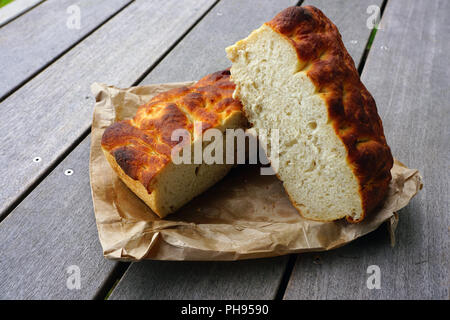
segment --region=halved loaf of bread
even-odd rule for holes
[[[186,129],[191,137],[191,146],[198,142],[194,132],[194,125],[195,121],[201,122],[200,132],[214,127],[222,132],[229,128],[233,129],[246,127],[247,122],[242,112],[242,104],[231,97],[236,86],[230,81],[230,72],[226,70],[206,76],[192,86],[175,89],[159,94],[146,104],[139,108],[136,115],[133,119],[115,123],[106,129],[102,137],[102,148],[109,163],[124,183],[152,209],[158,216],[163,217],[175,211],[196,196],[203,192],[224,177],[232,167],[233,164],[207,163],[195,163],[194,154],[191,155],[191,163],[175,164],[171,156],[172,150],[180,141],[172,141],[172,133],[178,129]]]
[[[381,121],[373,98],[361,82],[353,61],[344,46],[336,26],[317,7],[289,7],[279,13],[275,18],[253,32],[245,39],[226,49],[228,57],[232,62],[231,77],[236,86],[234,97],[241,100],[247,118],[256,130],[264,129],[268,132],[279,129],[279,166],[277,174],[294,205],[305,218],[321,221],[331,221],[345,217],[351,222],[358,222],[384,198],[391,178],[390,170],[393,164],[393,159],[385,138]]]

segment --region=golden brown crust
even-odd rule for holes
[[[386,142],[381,121],[374,99],[362,83],[353,61],[344,46],[339,32],[334,24],[318,9],[312,6],[298,7],[288,7],[266,24],[274,30],[288,39],[296,49],[300,64],[300,71],[304,71],[313,82],[327,105],[329,116],[336,133],[343,142],[348,152],[348,161],[358,179],[364,214],[375,208],[385,196],[391,177],[390,170],[394,164],[390,149]],[[349,222],[357,222],[352,220],[348,217]]]
[[[115,123],[106,129],[102,137],[102,148],[112,156],[125,174],[134,180],[138,180],[150,194],[155,176],[170,162],[171,150],[179,141],[171,141],[172,132],[177,129],[187,129],[193,138],[194,121],[202,121],[202,131],[219,126],[235,112],[242,112],[242,104],[231,97],[236,86],[230,80],[230,70],[224,70],[206,76],[190,87],[184,87],[170,90],[157,95],[147,103],[139,108],[133,119]]]

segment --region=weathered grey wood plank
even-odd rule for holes
[[[396,234],[397,244],[391,249],[383,229],[346,247],[328,253],[299,256],[285,295],[287,299],[448,299],[449,247],[448,235],[449,219],[449,165],[450,115],[448,103],[450,96],[448,88],[450,52],[450,44],[442,38],[449,33],[448,14],[450,7],[449,1],[415,1],[397,0],[388,2],[382,20],[382,30],[378,31],[364,68],[362,79],[375,98],[383,121],[386,135],[394,155],[411,167],[418,168],[424,176],[424,188],[410,204],[399,213],[400,219]],[[381,289],[369,290],[366,285],[367,279],[370,275],[366,273],[369,265],[378,265],[381,273]]]
[[[87,130],[91,121],[93,100],[90,96],[89,86],[93,81],[103,82],[123,87],[131,85],[177,41],[202,15],[215,2],[211,0],[185,0],[182,7],[177,0],[168,1],[164,0],[146,1],[140,0],[131,4],[83,41],[1,103],[0,108],[2,115],[0,122],[0,144],[2,148],[0,155],[0,161],[7,165],[0,167],[0,180],[9,182],[0,190],[0,216],[26,190],[42,175],[71,144]],[[41,157],[41,161],[37,163],[33,162],[34,157]]]
[[[10,21],[31,8],[36,5],[44,1],[42,0],[16,0],[12,2],[5,6],[0,9],[0,27],[6,24]]]
[[[98,1],[80,0],[49,0],[5,26],[0,31],[0,67],[0,100],[7,94],[48,64],[59,55],[68,49],[114,14],[125,5],[131,2],[131,0],[102,0]],[[80,24],[78,30],[76,24],[74,24],[77,7],[80,14]]]
[[[46,183],[38,186],[0,225],[0,299],[88,299],[94,296],[99,288],[105,281],[116,263],[103,258],[101,247],[99,243],[91,200],[87,201],[90,197],[88,158],[86,156],[89,152],[90,141],[87,137],[75,151],[58,166],[46,179]],[[81,289],[68,290],[66,282],[70,275],[67,271],[68,266],[79,266],[81,278]],[[73,175],[65,175],[65,170],[73,170]]]
[[[199,263],[193,262],[180,262],[174,263],[153,261],[132,264],[111,295],[111,299],[204,299],[208,298],[227,299],[274,299],[287,263],[287,256],[273,259],[232,262]],[[190,80],[201,77],[206,73],[230,66],[223,49],[243,37],[269,19],[279,11],[287,7],[289,3],[266,1],[259,1],[257,11],[252,1],[229,1],[219,3],[142,82],[146,83],[181,80]],[[367,29],[358,28],[346,22],[339,26],[344,39],[359,39],[353,51],[355,62],[359,62],[361,55],[371,31]],[[345,12],[354,8],[359,1],[323,2],[317,5],[335,21],[344,21]],[[363,14],[351,20],[358,21],[365,20]],[[213,36],[220,33],[224,35],[220,37]],[[337,11],[336,6],[342,9]]]

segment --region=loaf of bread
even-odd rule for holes
[[[336,26],[317,7],[288,7],[252,33],[245,39],[226,49],[228,58],[232,61],[231,78],[236,85],[234,96],[242,102],[246,116],[256,131],[263,129],[269,132],[279,129],[278,177],[282,182],[293,204],[304,218],[321,221],[332,221],[346,217],[349,222],[359,222],[385,197],[391,177],[390,170],[393,164],[393,159],[385,138],[382,125],[374,99],[361,82],[353,61],[344,46]],[[266,142],[271,149],[270,141]]]
[[[172,141],[172,133],[178,129],[185,129],[189,132],[192,146],[198,142],[194,130],[195,121],[201,122],[200,132],[214,127],[222,132],[229,128],[233,129],[245,127],[247,122],[242,112],[242,105],[238,100],[234,100],[232,96],[235,86],[230,80],[229,69],[206,76],[192,86],[175,89],[159,94],[146,104],[140,107],[133,119],[115,123],[106,129],[102,137],[102,148],[109,163],[124,183],[152,209],[158,216],[163,217],[175,211],[196,196],[203,192],[224,177],[233,165],[217,163],[209,164],[204,163],[196,164],[193,154],[191,163],[175,164],[171,156],[172,150],[180,141]]]

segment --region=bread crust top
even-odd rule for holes
[[[147,103],[139,107],[133,119],[117,122],[108,127],[103,134],[101,144],[103,149],[114,157],[117,163],[128,176],[141,182],[148,192],[151,192],[152,181],[156,174],[171,161],[171,150],[180,142],[171,140],[172,132],[177,129],[185,129],[189,131],[193,140],[194,121],[202,121],[202,131],[220,126],[226,119],[236,112],[242,112],[241,102],[232,98],[235,86],[230,80],[230,70],[224,70],[206,76],[191,86],[174,89],[158,94]]]
[[[316,87],[317,94],[320,94],[326,103],[330,120],[338,137],[343,141],[348,153],[348,162],[358,180],[364,213],[368,212],[378,205],[387,192],[391,177],[390,171],[393,165],[393,157],[384,135],[382,123],[378,114],[375,101],[361,81],[353,60],[347,51],[337,28],[320,10],[312,6],[299,7],[293,6],[282,11],[270,21],[265,24],[289,40],[296,50],[300,64],[300,71],[305,71]]]

